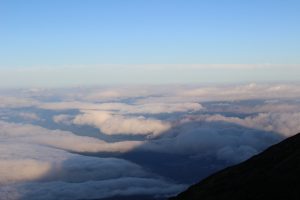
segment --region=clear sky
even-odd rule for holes
[[[0,0],[0,83],[2,87],[23,85],[60,86],[81,84],[146,83],[224,82],[257,81],[300,81],[300,1],[294,0],[138,0]]]

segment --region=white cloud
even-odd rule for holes
[[[41,177],[50,171],[51,167],[49,163],[32,159],[23,159],[21,160],[14,158],[12,160],[2,159],[0,161],[0,186],[6,184],[15,182],[19,182],[35,180],[39,179]],[[6,150],[10,150],[9,148]]]
[[[43,109],[58,110],[78,109],[79,110],[89,110],[108,111],[115,112],[123,114],[150,114],[169,113],[178,112],[197,111],[203,108],[199,103],[188,102],[190,103],[162,103],[164,102],[156,103],[136,104],[114,103],[98,103],[76,102],[72,102],[63,102],[49,103],[41,104],[39,107]]]
[[[124,159],[92,157],[71,153],[72,152],[123,151],[132,148],[135,142],[128,142],[109,143],[93,138],[77,136],[69,132],[57,130],[53,131],[32,125],[16,124],[4,122],[0,122],[0,195],[1,199],[9,200],[28,199],[43,199],[47,200],[56,199],[90,199],[114,196],[115,195],[133,195],[137,194],[162,195],[168,195],[176,193],[182,190],[184,186],[171,183],[153,174],[148,173],[139,166]]]
[[[207,116],[205,119],[207,121],[221,121],[233,123],[241,125],[246,127],[258,129],[268,131],[272,131],[280,134],[286,137],[294,135],[300,132],[300,112],[295,112],[297,113],[260,113],[254,116],[247,117],[245,118],[231,117],[227,117],[220,115]]]
[[[148,174],[137,165],[122,159],[110,158],[101,158],[84,156],[71,153],[45,145],[30,143],[26,141],[10,141],[2,142],[0,146],[1,155],[0,156],[1,169],[0,178],[2,185],[27,181],[50,181],[59,180],[71,182],[80,182],[92,180],[97,180],[117,178],[129,176],[145,177]]]
[[[0,127],[1,129],[0,134],[0,138],[4,141],[17,141],[37,144],[49,146],[70,151],[77,152],[123,152],[130,151],[143,143],[140,141],[124,141],[112,143],[108,143],[102,140],[90,137],[84,136],[79,136],[67,131],[55,130],[49,130],[38,126],[30,125],[9,123],[0,121]]]
[[[202,109],[202,105],[201,105],[198,103],[149,103],[145,104],[139,104],[133,105],[129,108],[125,109],[121,109],[121,113],[135,113],[144,114],[142,113],[149,114],[168,113],[180,112],[197,111]]]
[[[178,96],[184,96],[188,98],[192,98],[192,97],[196,98],[200,100],[231,100],[254,99],[258,99],[281,98],[291,98],[300,97],[300,89],[299,85],[295,84],[259,84],[251,83],[251,84],[232,86],[207,87],[202,87],[180,91],[178,92]]]
[[[19,195],[26,199],[73,199],[109,197],[115,195],[143,194],[160,195],[174,194],[183,189],[183,185],[175,185],[146,172],[139,166],[130,162],[121,159],[89,157],[70,153],[58,149],[32,144],[20,143],[16,142],[10,143],[0,144],[0,195],[2,199],[8,199],[17,200]]]
[[[71,122],[73,117],[71,115],[61,114],[59,115],[57,115],[53,116],[53,121],[56,123],[60,123],[68,125],[69,125],[73,124]]]
[[[89,111],[84,111],[84,113],[77,116],[75,118],[73,121],[74,124],[85,125],[90,125],[98,128],[104,133],[108,135],[120,134],[137,135],[149,135],[156,136],[168,130],[171,126],[169,123],[154,119],[146,119],[143,117],[126,117],[121,115],[113,114],[107,112]]]
[[[233,163],[242,161],[248,158],[281,139],[299,132],[300,106],[297,100],[300,95],[299,85],[285,84],[250,84],[246,85],[216,86],[201,86],[143,87],[115,89],[107,88],[101,88],[81,89],[79,93],[77,88],[63,90],[37,91],[33,93],[26,93],[24,98],[20,96],[0,98],[1,117],[11,121],[16,116],[34,120],[38,117],[51,116],[54,122],[71,126],[75,124],[96,127],[110,139],[133,138],[128,135],[140,135],[149,136],[143,141],[132,141],[108,142],[90,137],[76,135],[69,131],[51,130],[32,125],[11,123],[0,121],[0,197],[7,199],[62,199],[91,198],[95,199],[108,197],[114,195],[151,194],[166,195],[179,191],[182,185],[175,185],[143,170],[140,166],[122,159],[91,157],[85,155],[89,153],[108,152],[118,153],[143,150],[176,154],[193,159],[209,157]],[[52,111],[39,111],[38,115],[27,109],[14,109],[32,106],[41,109],[48,109]],[[68,109],[80,110],[80,114],[73,114]],[[122,133],[122,137],[109,136]],[[251,99],[261,99],[256,102]],[[182,114],[173,114],[177,112]]]
[[[229,162],[235,163],[240,162],[254,155],[270,145],[281,140],[280,136],[275,134],[263,131],[252,129],[245,127],[217,121],[205,121],[207,116],[195,117],[185,117],[181,120],[169,131],[158,140],[151,140],[139,147],[141,149],[158,152],[162,152],[176,154],[191,156],[202,159],[207,156],[210,158],[215,158]]]

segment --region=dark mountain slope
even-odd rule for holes
[[[170,200],[264,200],[268,199],[293,200],[300,200],[300,133],[272,146],[263,152],[242,163],[225,169],[208,177],[199,183],[192,186],[184,192],[173,198]]]

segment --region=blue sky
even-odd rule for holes
[[[148,77],[150,83],[191,82],[265,81],[260,76],[265,75],[267,81],[295,81],[300,73],[299,65],[300,39],[300,2],[295,0],[253,0],[249,1],[235,0],[184,0],[85,0],[34,0],[0,0],[0,82],[2,86],[18,86],[10,80],[4,80],[8,75],[15,74],[22,77],[15,82],[25,81],[30,85],[48,85],[45,80],[51,80],[58,74],[62,74],[57,83],[64,85],[80,84],[137,83],[141,82]],[[144,74],[144,65],[150,65],[163,70],[159,72]],[[231,67],[209,68],[213,64],[240,66],[235,70]],[[185,71],[171,65],[178,65],[187,66]],[[90,77],[86,70],[100,75]],[[123,75],[114,76],[121,67]],[[258,69],[255,65],[265,65],[269,67]],[[197,64],[201,66],[196,69],[188,66]],[[255,66],[250,70],[242,64]],[[274,70],[269,69],[274,64]],[[236,73],[242,74],[237,78]],[[45,75],[50,70],[49,76]],[[158,73],[160,78],[156,79]],[[165,65],[169,67],[159,67]]]

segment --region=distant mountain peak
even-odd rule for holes
[[[293,200],[300,200],[300,132],[298,134],[268,148],[268,149],[244,162],[220,171],[210,176],[198,183],[192,186],[182,193],[177,196],[170,199],[171,200],[264,200],[268,199]]]

